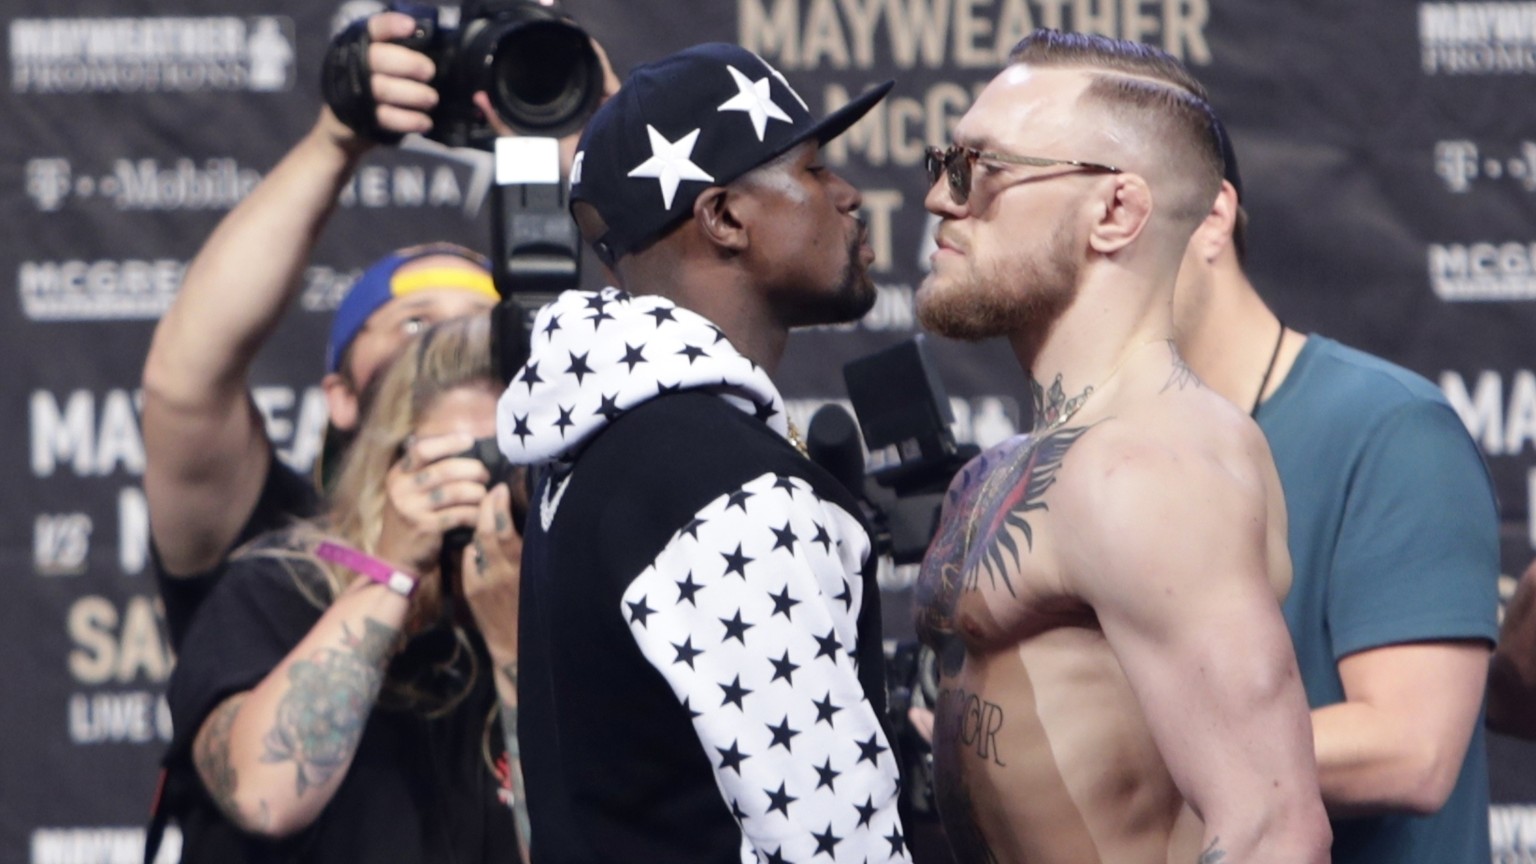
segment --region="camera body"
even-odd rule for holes
[[[477,438],[471,447],[451,458],[470,458],[481,462],[486,468],[490,475],[485,487],[489,489],[502,482],[510,482],[513,474],[513,467],[500,450],[494,437]],[[458,554],[470,544],[474,536],[474,529],[470,527],[460,527],[449,530],[444,536],[443,547],[443,555],[456,559]]]
[[[416,19],[416,33],[400,43],[427,55],[437,67],[433,85],[440,97],[432,113],[433,129],[425,136],[451,146],[484,146],[496,135],[472,102],[474,92],[485,91],[499,117],[520,134],[557,137],[577,130],[597,106],[603,91],[603,70],[589,36],[574,23],[533,0],[468,0],[460,10],[413,3],[396,3],[392,8]]]

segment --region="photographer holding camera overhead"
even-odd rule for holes
[[[508,467],[494,448],[495,401],[501,387],[491,360],[489,318],[479,316],[440,322],[417,336],[379,373],[376,397],[345,457],[322,516],[264,534],[232,556],[189,628],[167,694],[175,731],[171,776],[182,790],[171,807],[183,830],[183,862],[474,862],[518,860],[519,843],[511,807],[515,753],[503,732],[515,723],[520,539],[514,525]]]
[[[575,26],[530,0],[492,0],[465,10],[462,32],[438,30],[429,45],[421,45],[424,27],[409,15],[385,11],[357,23],[337,37],[327,57],[324,82],[328,102],[313,127],[215,229],[188,268],[178,295],[157,326],[143,372],[142,424],[146,455],[144,485],[150,513],[153,558],[173,645],[179,642],[231,550],[260,533],[316,511],[317,485],[278,461],[248,387],[252,362],[300,290],[300,276],[342,190],[372,146],[415,132],[452,144],[486,145],[497,134],[564,135],[560,147],[566,169],[584,118],[619,85],[600,48]],[[372,376],[412,334],[439,320],[488,312],[499,299],[484,256],[447,243],[393,251],[366,270],[343,299],[333,319],[322,382],[330,418],[321,470],[342,451],[362,416]],[[459,73],[477,49],[497,57],[479,82]],[[544,74],[525,74],[510,58]]]
[[[196,662],[197,647],[182,644],[199,608],[223,577],[232,549],[320,510],[321,490],[365,417],[378,375],[412,336],[438,321],[488,313],[499,300],[487,258],[451,244],[432,244],[395,251],[368,268],[342,300],[331,326],[323,386],[329,413],[325,452],[314,482],[279,462],[248,388],[252,362],[300,290],[300,276],[341,192],[371,147],[416,132],[452,145],[488,145],[493,137],[524,133],[561,137],[561,160],[567,172],[581,122],[619,85],[600,47],[576,26],[530,0],[471,0],[462,13],[463,28],[430,28],[410,15],[386,11],[356,23],[333,42],[324,70],[327,102],[314,126],[215,229],[188,268],[178,295],[156,329],[143,374],[142,427],[146,453],[144,484],[150,512],[152,558],[171,638],[184,666]],[[189,790],[187,752],[173,749],[145,851],[153,858],[168,812],[178,810]],[[496,59],[479,80],[461,73],[478,50]],[[512,524],[504,503],[497,517]]]

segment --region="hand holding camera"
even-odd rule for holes
[[[566,18],[531,0],[471,0],[460,10],[397,2],[392,9],[351,25],[334,39],[323,65],[322,88],[327,103],[337,119],[364,139],[393,143],[406,133],[416,132],[451,146],[487,146],[495,137],[513,132],[556,137],[578,132],[584,120],[618,84],[603,52],[586,33]]]
[[[386,560],[419,574],[435,572],[448,534],[457,529],[472,529],[479,522],[482,501],[486,498],[491,474],[479,459],[463,455],[475,444],[469,434],[456,433],[412,440],[402,456],[390,469],[386,478],[386,498],[378,553]]]

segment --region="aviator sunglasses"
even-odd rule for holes
[[[955,143],[945,150],[932,146],[925,148],[925,165],[930,188],[942,176],[947,176],[949,191],[956,204],[965,204],[970,195],[974,162],[981,160],[1037,167],[1068,166],[1077,170],[1118,174],[1122,169],[1107,165],[1089,162],[1007,154],[993,151],[982,151]]]

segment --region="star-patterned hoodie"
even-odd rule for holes
[[[783,401],[765,372],[736,351],[713,323],[660,297],[629,295],[611,288],[599,293],[568,292],[540,313],[534,327],[530,359],[500,398],[497,433],[503,451],[517,464],[545,465],[525,532],[519,655],[519,737],[528,799],[533,862],[868,862],[908,860],[898,812],[898,762],[887,734],[878,594],[869,534],[848,491],[789,444]]]

